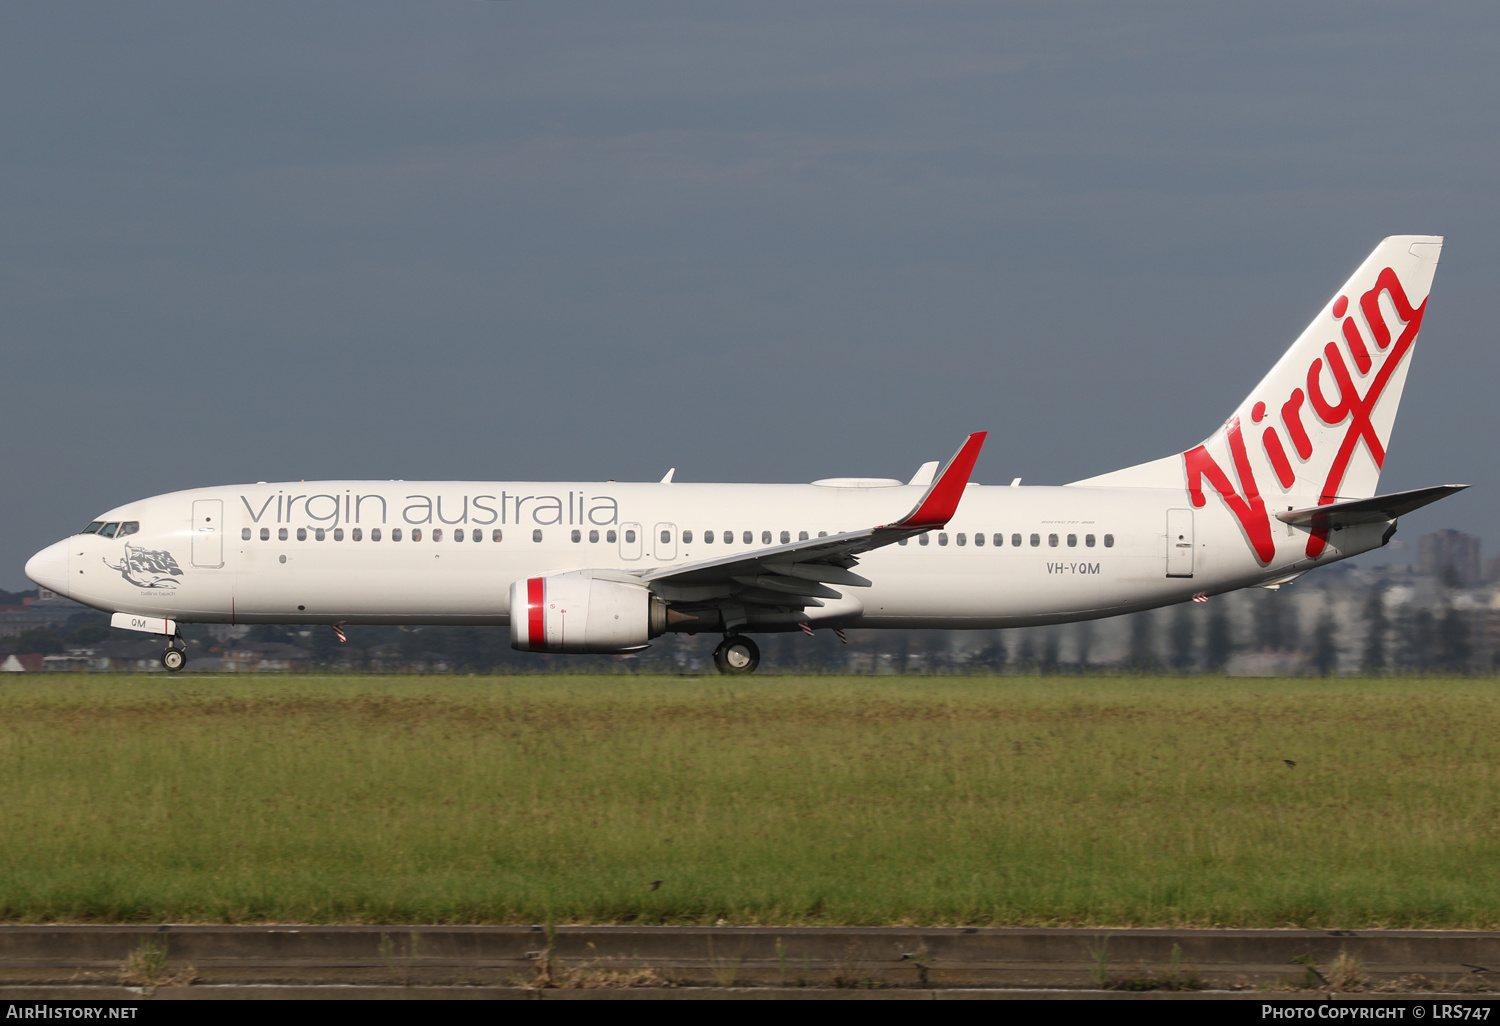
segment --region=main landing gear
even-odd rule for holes
[[[185,646],[179,638],[174,637],[160,657],[161,664],[168,672],[177,672],[183,669],[186,664]]]
[[[757,645],[748,637],[736,634],[727,636],[715,649],[713,655],[714,663],[720,673],[733,675],[754,673],[760,663],[760,653]]]

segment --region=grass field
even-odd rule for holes
[[[1301,926],[1331,928],[1500,927],[1500,683],[1474,679],[977,678],[351,677],[8,676],[0,684],[0,919],[11,921],[389,922]]]

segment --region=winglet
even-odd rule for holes
[[[941,528],[953,517],[988,433],[977,432],[969,435],[965,442],[937,475],[936,479],[913,510],[889,527],[920,531]]]

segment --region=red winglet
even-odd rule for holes
[[[889,526],[896,528],[919,530],[937,529],[945,526],[955,513],[988,432],[977,432],[970,435],[948,463],[941,469],[934,482],[914,509],[905,517]]]

